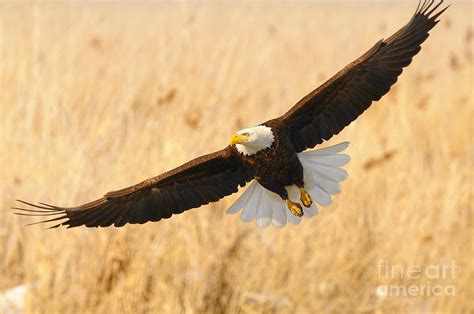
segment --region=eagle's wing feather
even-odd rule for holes
[[[333,77],[301,100],[277,121],[286,124],[290,132],[295,149],[299,152],[319,144],[337,134],[354,120],[368,108],[372,102],[378,100],[387,93],[405,67],[411,63],[412,59],[421,49],[420,45],[424,42],[429,35],[428,32],[438,23],[437,19],[448,7],[442,9],[435,13],[443,1],[433,6],[434,1],[426,1],[420,3],[412,19],[402,28],[386,40],[381,40],[362,56],[347,66]]]
[[[158,221],[192,208],[198,207],[218,200],[237,191],[239,186],[244,186],[252,177],[252,173],[229,148],[197,158],[175,169],[127,188],[107,193],[104,197],[92,202],[76,207],[60,207],[41,203],[37,205],[23,201],[18,201],[32,208],[14,208],[19,210],[18,214],[34,216],[54,216],[53,218],[42,221],[40,223],[57,221],[56,227],[63,225],[73,227],[84,225],[88,227],[104,227],[112,225],[119,227],[127,223],[140,224],[150,221]]]

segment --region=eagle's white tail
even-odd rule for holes
[[[341,192],[339,183],[347,178],[348,173],[339,167],[346,165],[350,160],[350,156],[343,154],[337,154],[348,148],[349,142],[344,142],[331,147],[299,153],[298,156],[304,168],[304,174],[305,188],[311,196],[314,202],[310,208],[303,208],[304,212],[303,217],[310,218],[318,214],[317,205],[328,206],[332,203],[331,196]],[[262,187],[258,182],[254,180],[237,200],[225,213],[232,214],[238,213],[242,208],[241,218],[242,222],[249,222],[255,219],[258,226],[264,228],[271,224],[275,227],[280,228],[285,226],[288,221],[294,224],[299,224],[303,218],[292,215],[287,207],[285,202],[276,194]],[[289,186],[287,189],[290,199],[297,202],[300,198],[299,189],[295,186]]]

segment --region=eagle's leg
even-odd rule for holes
[[[290,201],[292,200],[287,199],[286,202],[288,207],[292,214],[299,217],[303,216],[303,210],[300,204]]]
[[[304,213],[301,205],[290,200],[289,197],[288,192],[285,187],[285,185],[276,183],[275,182],[271,182],[261,180],[259,181],[258,181],[262,186],[271,191],[279,195],[286,203],[288,208],[292,214],[298,217],[302,217]]]
[[[307,208],[311,207],[312,203],[312,200],[310,194],[302,187],[300,187],[300,199],[304,206]]]

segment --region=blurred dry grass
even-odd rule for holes
[[[362,312],[425,311],[452,312],[473,311],[474,277],[472,232],[473,224],[473,45],[472,4],[454,4],[391,93],[329,143],[351,140],[349,178],[343,185],[343,193],[316,218],[282,230],[264,229],[242,224],[236,216],[224,216],[224,210],[235,198],[191,211],[167,221],[117,229],[43,230],[41,226],[23,227],[30,220],[11,215],[15,197],[64,205],[83,203],[176,166],[196,156],[222,148],[235,130],[262,122],[285,112],[292,104],[367,49],[380,37],[387,37],[408,20],[414,8],[413,4],[395,5],[273,5],[107,4],[0,4],[0,9],[0,206],[0,291],[21,283],[31,284],[27,299],[27,312],[254,312],[281,312],[358,311]],[[376,264],[383,259],[392,264],[425,266],[457,261],[456,296],[376,298],[375,287],[381,283]],[[408,284],[396,278],[384,282]],[[408,283],[423,284],[426,277]]]

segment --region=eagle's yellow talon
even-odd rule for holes
[[[292,214],[298,217],[302,217],[303,215],[303,210],[300,204],[292,202],[291,200],[286,200],[287,205]]]
[[[301,194],[300,199],[304,206],[307,208],[311,207],[312,203],[312,201],[311,197],[307,191],[302,188],[300,188],[300,192]]]

